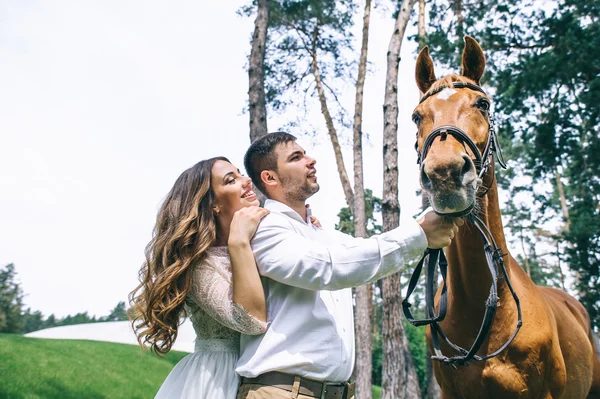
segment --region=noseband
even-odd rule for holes
[[[492,283],[481,327],[473,344],[468,351],[450,341],[439,324],[445,318],[448,305],[446,279],[448,262],[442,249],[427,249],[423,257],[418,264],[411,277],[405,298],[402,303],[403,311],[408,321],[415,326],[430,325],[432,341],[435,354],[431,358],[454,368],[468,364],[471,360],[484,361],[497,355],[505,349],[515,338],[522,325],[522,316],[519,298],[514,291],[504,264],[502,250],[497,245],[491,233],[483,221],[477,215],[470,215],[469,220],[479,231],[483,239],[486,262],[492,278]],[[440,136],[443,142],[449,134],[462,143],[470,148],[475,157],[474,163],[480,182],[493,163],[495,154],[500,166],[506,169],[506,164],[503,157],[494,125],[494,120],[490,112],[488,123],[488,139],[482,154],[475,143],[463,130],[453,126],[442,126],[433,130],[424,142],[422,152],[418,148],[418,137],[415,145],[418,155],[418,163],[421,167],[435,139]],[[518,313],[518,319],[516,328],[510,338],[498,349],[493,353],[483,356],[476,355],[482,344],[488,336],[492,326],[498,302],[497,282],[499,278],[499,270],[506,281],[517,307]],[[417,284],[425,262],[428,257],[426,281],[426,319],[415,320],[409,309],[411,305],[408,301]],[[434,297],[434,280],[435,270],[438,264],[438,259],[442,281],[442,288],[439,304],[439,312],[435,312]],[[440,348],[440,338],[460,355],[449,357],[443,355]],[[484,93],[483,89],[476,85],[464,82],[453,82],[452,87],[457,88],[466,88]],[[464,211],[448,214],[438,214],[452,217],[465,216],[471,212],[473,204]],[[443,86],[422,97],[419,104],[448,87]]]

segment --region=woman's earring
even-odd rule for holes
[[[213,211],[216,217],[217,216],[218,216],[220,212],[219,208],[220,208],[219,206],[215,206],[213,207]]]

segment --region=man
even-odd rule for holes
[[[254,142],[247,151],[244,161],[246,170],[256,187],[268,197],[264,207],[271,211],[260,224],[252,243],[257,265],[262,276],[267,298],[269,329],[263,336],[243,336],[236,372],[243,376],[237,399],[255,398],[353,398],[353,384],[348,383],[354,364],[354,329],[351,288],[391,275],[419,258],[427,248],[441,248],[449,244],[462,221],[446,222],[432,211],[417,221],[408,220],[396,229],[368,239],[354,238],[335,231],[329,232],[314,226],[307,219],[305,201],[319,190],[314,159],[308,156],[293,136],[286,133],[271,133]]]

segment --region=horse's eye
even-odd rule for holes
[[[415,112],[412,116],[412,121],[418,126],[420,124],[421,120],[422,119],[420,114],[416,113]]]
[[[482,98],[478,100],[476,105],[480,110],[484,112],[488,112],[490,108],[490,102],[486,98]]]

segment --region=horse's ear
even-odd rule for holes
[[[486,61],[485,56],[481,47],[476,40],[469,36],[465,36],[465,47],[462,56],[462,75],[473,80],[478,84],[480,83],[480,79],[484,72]]]
[[[427,92],[432,85],[437,79],[434,72],[434,67],[433,62],[429,54],[427,45],[420,52],[417,59],[416,64],[415,77],[417,85],[422,94],[423,93]]]

